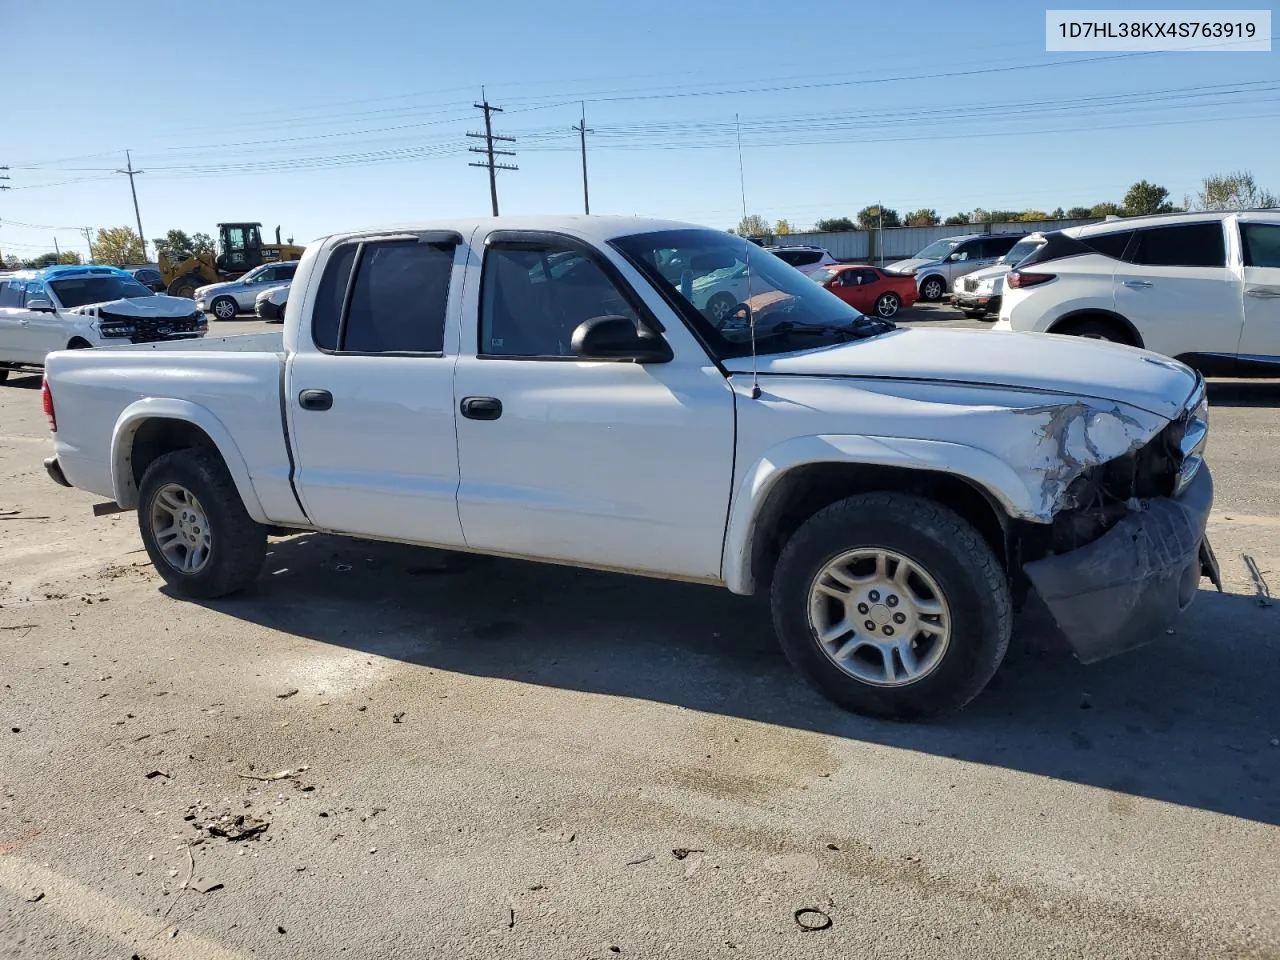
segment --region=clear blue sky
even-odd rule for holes
[[[4,76],[12,100],[0,164],[10,164],[10,191],[0,192],[0,250],[28,256],[51,248],[52,230],[9,223],[95,227],[134,223],[128,180],[111,172],[132,149],[147,240],[172,227],[211,233],[218,220],[259,220],[303,242],[337,229],[398,220],[489,213],[487,176],[468,166],[466,131],[482,128],[473,104],[484,84],[490,101],[507,108],[495,128],[516,137],[518,171],[498,176],[502,213],[581,212],[581,179],[574,124],[586,99],[592,212],[668,216],[728,228],[742,215],[733,115],[741,115],[748,210],[804,228],[821,216],[848,215],[877,200],[898,209],[1055,208],[1117,199],[1140,177],[1166,185],[1178,202],[1207,174],[1249,168],[1264,186],[1280,193],[1280,71],[1276,53],[1168,53],[1134,56],[1044,52],[1044,6],[1017,2],[787,5],[779,0],[514,3],[381,2],[227,3],[181,11],[170,3],[134,3],[110,13],[86,0],[59,3],[56,24],[35,5],[3,0]],[[84,251],[83,237],[62,229],[59,243]]]

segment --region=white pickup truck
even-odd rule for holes
[[[246,588],[258,577],[269,534],[313,530],[722,585],[737,594],[768,593],[780,643],[799,671],[834,701],[861,713],[911,719],[962,707],[997,670],[1010,640],[1012,611],[1037,591],[1082,660],[1092,661],[1147,641],[1192,600],[1203,575],[1218,577],[1204,533],[1213,489],[1202,459],[1208,428],[1203,382],[1183,364],[1129,347],[1048,335],[905,329],[862,315],[770,253],[729,234],[679,223],[629,218],[567,217],[454,221],[333,235],[310,244],[299,266],[281,333],[51,354],[43,393],[56,453],[45,462],[52,478],[137,510],[142,539],[158,571],[179,593],[210,598]],[[693,306],[697,278],[742,265],[752,277],[741,303],[713,318]]]

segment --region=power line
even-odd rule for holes
[[[489,175],[492,215],[497,218],[499,211],[496,182],[496,173],[499,169],[515,171],[519,168],[513,164],[497,162],[495,156],[515,156],[514,151],[504,150],[495,150],[494,141],[515,142],[515,137],[495,135],[492,130],[491,114],[503,112],[501,108],[491,106],[486,98],[473,106],[484,112],[485,133],[467,132],[467,138],[483,138],[486,144],[484,148],[476,147],[467,148],[469,152],[487,154],[487,159],[482,162],[470,162],[468,166],[479,167],[487,167]]]

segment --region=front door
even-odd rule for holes
[[[448,546],[463,544],[456,504],[458,477],[452,377],[455,358],[444,344],[461,296],[467,251],[458,234],[428,233],[344,243],[322,252],[321,280],[310,306],[311,326],[298,331],[297,351],[289,360],[286,381],[290,436],[295,458],[294,484],[310,522],[319,527],[343,533]],[[346,293],[354,265],[355,280]]]
[[[34,363],[39,361],[33,359],[36,351],[33,345],[30,328],[30,318],[24,306],[26,281],[13,279],[0,282],[0,362],[11,363]]]
[[[665,335],[676,356],[666,363],[603,362],[578,360],[570,347],[574,329],[588,318],[612,315],[660,330],[645,299],[600,252],[565,236],[506,232],[489,235],[482,263],[472,260],[455,383],[460,471],[458,507],[467,544],[474,549],[597,566],[719,580],[734,451],[734,400],[728,384],[678,318],[668,311]]]
[[[1239,351],[1241,362],[1266,363],[1280,365],[1280,224],[1240,222],[1243,271],[1243,298],[1244,322]]]
[[[1135,230],[1115,271],[1113,291],[1116,312],[1131,321],[1142,334],[1146,348],[1175,358],[1193,354],[1214,354],[1228,359],[1237,351],[1243,320],[1238,277],[1227,265],[1222,221],[1215,220]]]
[[[33,310],[28,306],[24,313],[25,333],[24,337],[31,354],[30,362],[43,364],[46,354],[68,347],[68,322],[63,316],[52,310]],[[37,298],[53,303],[53,299],[47,285],[40,281],[27,281],[26,300],[28,305]],[[58,282],[73,287],[91,281],[72,278]]]

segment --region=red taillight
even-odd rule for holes
[[[57,432],[57,426],[56,417],[52,394],[50,388],[47,378],[42,381],[42,402],[43,410],[49,422],[50,428],[52,432]]]
[[[1056,275],[1037,273],[1031,273],[1014,270],[1009,272],[1006,277],[1006,283],[1012,289],[1021,289],[1041,284],[1056,279]]]

